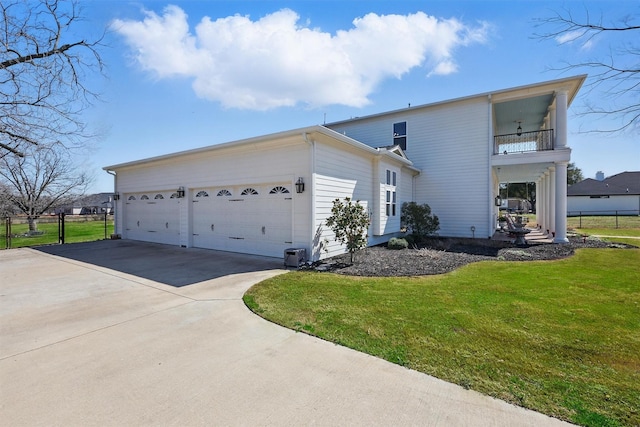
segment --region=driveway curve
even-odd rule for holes
[[[106,241],[47,248],[0,250],[0,424],[13,426],[54,425],[74,426],[201,425],[293,425],[550,426],[567,424],[358,352],[274,325],[254,315],[242,304],[242,294],[255,283],[283,272],[281,260],[141,243]]]

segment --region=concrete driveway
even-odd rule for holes
[[[107,241],[32,249],[0,250],[0,424],[9,426],[56,425],[63,426],[210,425],[401,425],[450,426],[461,425],[526,426],[563,425],[557,420],[496,400],[391,363],[274,325],[252,314],[244,305],[240,297],[254,283],[281,273],[282,261],[278,259],[236,255],[219,252],[122,241]]]

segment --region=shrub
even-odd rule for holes
[[[439,218],[431,213],[431,209],[428,204],[424,204],[420,205],[415,202],[406,202],[402,204],[401,213],[401,222],[412,234],[415,241],[421,241],[427,236],[434,234],[439,228]]]
[[[403,249],[407,249],[409,245],[407,241],[408,240],[406,240],[402,238],[391,238],[388,242],[387,244],[387,248],[390,249],[400,250]]]
[[[354,253],[358,250],[366,247],[368,242],[367,230],[370,223],[369,214],[362,205],[358,201],[354,202],[348,197],[345,197],[344,202],[339,199],[335,199],[331,211],[332,215],[326,219],[326,224],[335,234],[335,240],[346,245],[350,255],[351,263],[354,263]]]

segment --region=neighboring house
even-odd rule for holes
[[[586,179],[569,187],[567,193],[567,209],[569,215],[611,215],[617,213],[621,215],[640,215],[640,171],[623,172],[602,180]]]
[[[545,229],[555,234],[555,242],[566,242],[566,173],[571,151],[567,145],[567,109],[587,77],[583,75],[388,112],[320,126],[314,126],[105,167],[107,171],[115,175],[116,231],[122,238],[281,257],[286,248],[304,248],[309,259],[314,260],[344,252],[345,248],[334,242],[332,233],[325,225],[334,199],[348,197],[361,202],[370,212],[372,222],[368,235],[370,245],[386,242],[389,238],[401,234],[400,209],[403,202],[428,203],[440,220],[440,236],[490,238],[494,235],[499,206],[494,203],[501,182],[537,182],[537,222]]]
[[[55,214],[63,213],[69,215],[85,215],[98,214],[111,213],[113,203],[112,199],[113,193],[98,193],[90,195],[83,196],[75,200],[71,203],[60,207],[55,210]]]

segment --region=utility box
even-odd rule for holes
[[[305,262],[306,258],[306,250],[302,248],[289,248],[284,251],[284,265],[287,267],[293,267],[297,268],[301,266]]]

